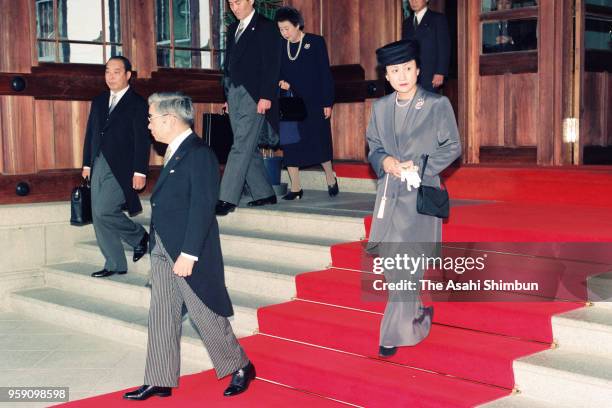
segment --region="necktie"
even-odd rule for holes
[[[115,94],[111,94],[111,99],[109,109],[109,115],[113,111],[116,105],[117,101],[117,95]]]
[[[171,158],[173,153],[169,146],[168,147],[165,153],[163,161],[164,163],[164,167],[165,167]]]
[[[238,27],[238,28],[236,32],[235,39],[236,44],[239,40],[244,31],[244,27],[242,22],[241,22]]]
[[[413,26],[415,30],[416,30],[419,24],[416,14],[414,16],[413,22]]]

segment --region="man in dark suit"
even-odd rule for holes
[[[225,215],[234,210],[240,199],[246,181],[253,199],[247,205],[258,206],[277,203],[276,196],[266,176],[263,159],[258,147],[259,137],[264,125],[278,130],[278,117],[277,100],[280,63],[281,37],[275,24],[254,10],[254,0],[229,0],[228,4],[239,21],[229,26],[224,74],[224,85],[227,101],[225,106],[229,114],[234,137],[234,141],[225,167],[220,189],[220,195],[216,210],[217,215]]]
[[[109,90],[93,99],[88,121],[83,151],[83,177],[91,177],[92,206],[93,224],[98,244],[105,258],[105,264],[103,270],[92,273],[92,277],[105,277],[110,275],[127,273],[127,263],[122,243],[122,239],[134,248],[133,261],[137,261],[147,252],[148,234],[142,226],[132,221],[122,211],[127,207],[130,217],[142,211],[137,191],[143,189],[146,183],[151,140],[147,125],[147,105],[145,100],[130,88],[131,66],[130,62],[126,57],[118,56],[109,59],[106,65],[105,78]]]
[[[214,154],[190,128],[193,123],[193,106],[190,98],[180,93],[160,93],[149,96],[149,126],[156,141],[169,144],[164,160],[164,166],[150,198],[152,208],[151,231],[152,294],[149,315],[147,357],[144,381],[145,385],[124,395],[125,399],[143,400],[153,396],[169,396],[178,383],[180,368],[180,347],[182,306],[186,305],[188,313],[198,329],[219,378],[232,374],[232,380],[223,395],[234,396],[246,390],[251,380],[255,378],[255,370],[236,338],[227,318],[234,313],[224,280],[224,271],[218,225],[214,214],[219,188],[219,166]]]
[[[450,40],[448,26],[445,16],[439,13],[429,10],[427,6],[428,0],[410,0],[410,5],[414,14],[403,22],[402,40],[416,40],[420,48],[420,74],[418,80],[419,85],[431,92],[435,92],[435,88],[439,88],[444,83],[444,77],[448,75],[450,56]]]

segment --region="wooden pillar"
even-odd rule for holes
[[[127,15],[129,18],[126,24],[126,30],[123,35],[123,43],[129,45],[126,54],[130,59],[134,68],[138,73],[139,78],[151,78],[151,72],[157,70],[157,63],[155,33],[155,2],[148,0],[127,0]]]
[[[465,139],[467,146],[465,149],[465,162],[474,164],[479,163],[480,143],[480,121],[484,119],[479,115],[480,103],[480,89],[479,58],[481,45],[480,40],[480,24],[479,20],[480,10],[480,2],[471,1],[467,2],[460,2],[466,13],[466,19],[467,23],[465,27],[467,38],[465,41],[467,48],[465,61],[466,63],[466,68],[459,67],[463,72],[463,76],[465,83],[464,88],[466,92],[467,106],[466,112],[467,122],[465,125],[466,135]],[[462,78],[461,73],[458,77]]]

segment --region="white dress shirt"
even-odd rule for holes
[[[427,12],[428,8],[429,7],[424,7],[423,9],[416,13],[415,14],[415,15],[417,19],[418,24],[420,24],[425,13]]]
[[[185,139],[193,133],[192,129],[189,128],[180,134],[169,144],[167,149],[170,149],[172,156],[173,156]],[[182,252],[181,252],[180,256],[183,256],[189,259],[197,262],[199,257]]]
[[[108,107],[110,108],[112,99],[114,94],[116,97],[115,103],[115,107],[128,90],[129,88],[129,84],[127,87],[115,93],[111,91],[109,95]],[[134,176],[138,176],[146,178],[146,175],[138,172],[134,172]],[[83,166],[83,169],[90,169],[90,167],[88,166]]]
[[[253,10],[247,17],[242,20],[240,20],[240,22],[236,30],[236,33],[240,27],[244,27],[244,30],[246,30],[246,29],[250,23],[255,13],[255,9],[253,9]],[[244,31],[243,31],[242,35],[244,35]]]

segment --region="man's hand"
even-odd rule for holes
[[[83,168],[82,171],[82,178],[88,178],[90,177],[91,169],[89,168]]]
[[[323,108],[324,114],[325,119],[329,119],[331,117],[332,111],[332,107],[325,107]]]
[[[443,84],[444,80],[444,76],[439,74],[435,74],[433,77],[432,84],[434,88],[440,87]]]
[[[181,255],[179,256],[174,264],[173,270],[174,274],[180,277],[186,277],[191,275],[195,261],[187,258]]]
[[[146,177],[141,176],[137,175],[134,175],[133,178],[133,189],[137,190],[141,190],[145,187],[146,183]]]
[[[228,102],[225,102],[222,107],[222,113],[228,113],[229,115],[229,107]]]
[[[260,99],[257,105],[257,110],[258,114],[262,114],[263,115],[265,114],[267,110],[271,108],[271,101],[266,99]]]
[[[284,90],[289,90],[290,88],[290,84],[287,82],[283,80],[282,80],[280,81],[279,82],[279,87]]]

